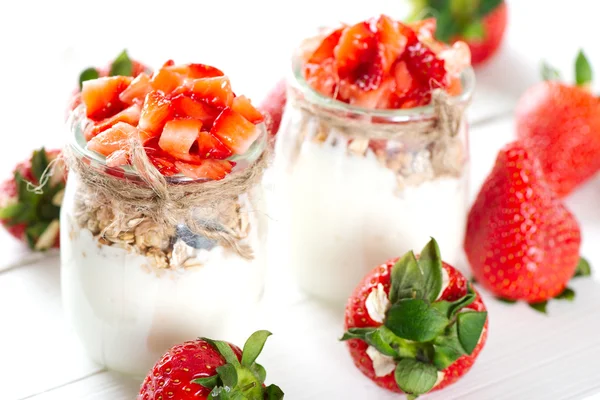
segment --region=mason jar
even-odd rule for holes
[[[106,176],[120,180],[132,189],[146,184],[132,167],[110,168],[106,166],[104,158],[86,149],[83,133],[87,121],[81,105],[71,116],[68,123],[72,140],[66,149],[70,153],[68,182],[61,213],[61,273],[63,304],[68,318],[92,359],[110,369],[136,376],[144,376],[156,361],[173,345],[202,336],[222,338],[235,341],[245,334],[237,327],[251,317],[254,307],[262,295],[266,263],[265,246],[267,227],[263,192],[259,181],[244,192],[229,198],[226,194],[229,183],[221,188],[219,200],[206,206],[191,209],[194,221],[216,233],[210,237],[197,234],[183,221],[174,221],[171,226],[156,222],[155,216],[140,210],[121,217],[119,227],[114,224],[118,202],[99,187],[99,180]],[[245,154],[238,157],[232,174],[252,166],[260,157],[265,157],[267,134],[263,125],[259,125],[263,133]],[[209,184],[177,175],[166,179],[167,185]],[[84,165],[94,169],[96,180],[91,178],[70,164]],[[235,245],[220,239],[221,232],[226,232]]]
[[[276,147],[276,165],[279,170],[279,210],[289,256],[286,260],[296,282],[304,292],[339,305],[344,304],[354,288],[368,271],[389,259],[416,248],[433,237],[438,241],[445,261],[459,268],[463,267],[463,240],[468,202],[469,160],[467,123],[464,114],[476,83],[472,68],[464,70],[461,76],[463,90],[459,96],[451,97],[439,89],[432,93],[432,104],[423,107],[393,110],[361,108],[326,97],[316,91],[305,81],[302,66],[303,58],[299,55],[294,58],[288,86],[288,101]]]

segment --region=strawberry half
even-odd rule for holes
[[[209,399],[280,400],[284,395],[281,389],[275,385],[265,386],[266,370],[255,361],[262,350],[267,339],[272,333],[263,330],[255,332],[246,342],[242,351],[235,345],[225,342],[202,338],[175,346],[160,359],[146,377],[140,389],[137,400],[164,400],[168,399],[185,400],[205,400]]]
[[[56,167],[53,174],[41,188],[40,192],[31,190],[30,183],[36,186],[40,184],[43,174],[50,163],[60,155],[60,150],[52,150],[47,152],[43,148],[34,152],[31,158],[17,165],[15,169],[13,178],[6,181],[0,186],[0,223],[16,238],[28,244],[31,249],[40,251],[59,246],[59,218],[66,179],[65,171]]]
[[[575,274],[580,259],[579,254],[581,235],[577,221],[553,193],[543,174],[538,161],[528,149],[517,141],[508,145],[499,152],[495,166],[483,185],[469,213],[464,245],[468,259],[477,282],[497,296],[510,300],[520,300],[537,305],[537,309],[544,307],[546,301],[563,294],[569,281]]]
[[[372,270],[355,289],[346,306],[345,323],[346,332],[341,339],[348,342],[348,348],[356,366],[368,377],[378,385],[389,390],[408,394],[410,398],[441,389],[455,382],[469,370],[485,344],[487,336],[487,312],[479,294],[475,291],[460,272],[442,261],[437,243],[433,238],[417,257],[411,251],[399,259],[392,260]]]

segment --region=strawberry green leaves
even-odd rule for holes
[[[467,354],[472,354],[480,338],[487,319],[487,312],[481,312],[469,311],[467,312],[459,313],[457,317],[457,321],[458,337],[461,344]]]
[[[431,238],[431,241],[424,247],[418,261],[412,251],[405,254],[394,266],[392,270],[392,281],[390,291],[390,300],[393,304],[402,299],[417,298],[427,300],[431,302],[438,298],[440,294],[442,285],[442,264],[439,246],[435,240]]]
[[[271,333],[263,329],[252,334],[245,343],[240,362],[230,346],[225,342],[202,338],[219,352],[227,363],[215,369],[216,375],[192,380],[192,382],[212,390],[208,399],[231,400],[281,400],[284,395],[281,389],[275,385],[264,387],[264,382],[266,378],[265,368],[255,362]]]
[[[443,332],[450,321],[443,314],[424,300],[416,299],[403,299],[391,307],[387,314],[385,326],[397,336],[404,339],[419,342],[427,342],[432,340]]]
[[[434,386],[437,380],[437,371],[434,366],[414,359],[403,359],[398,362],[394,375],[396,381],[400,389],[405,393],[412,395],[420,395],[429,392]]]
[[[559,71],[555,68],[546,62],[544,62],[546,61],[542,62],[541,73],[542,79],[545,81],[556,81],[561,80],[561,76]]]
[[[126,50],[123,50],[115,59],[111,65],[109,72],[109,76],[133,76],[134,69],[133,62],[130,58]],[[79,87],[81,91],[84,82],[90,80],[97,79],[101,76],[99,70],[93,67],[89,67],[84,70],[80,73],[79,80]]]
[[[437,24],[435,35],[437,39],[443,42],[449,42],[453,39],[460,36],[467,39],[483,39],[485,36],[485,30],[482,21],[482,19],[495,10],[503,3],[503,0],[482,0],[478,1],[468,0],[412,0],[413,10],[411,19],[436,18]]]
[[[243,353],[241,363],[244,367],[249,367],[254,364],[258,356],[262,351],[264,347],[266,341],[268,337],[272,335],[270,331],[260,330],[252,334],[246,342],[243,349]]]
[[[80,73],[79,80],[79,87],[81,91],[81,89],[83,85],[83,82],[90,80],[97,79],[101,76],[100,75],[97,69],[92,67],[91,67],[84,70]]]
[[[582,257],[580,259],[578,264],[576,270],[574,277],[581,277],[590,276],[591,274],[591,269],[590,265],[588,261]]]
[[[112,63],[109,73],[110,76],[132,76],[133,72],[133,64],[131,59],[130,59],[126,50],[123,50]]]
[[[578,54],[575,61],[575,82],[577,86],[586,87],[590,86],[593,80],[593,70],[583,50],[579,50]],[[542,62],[541,73],[542,79],[545,81],[558,81],[562,79],[559,71],[545,62]]]
[[[575,63],[575,74],[576,84],[579,86],[586,86],[591,84],[593,78],[593,74],[591,66],[587,58],[582,50],[580,50],[577,56]]]

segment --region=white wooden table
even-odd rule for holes
[[[194,60],[218,65],[231,75],[236,90],[259,99],[288,65],[289,48],[312,27],[341,20],[351,20],[384,12],[400,17],[403,12],[402,0],[336,1],[303,0],[303,4],[272,0],[204,2],[170,0],[157,6],[135,1],[41,1],[0,3],[0,116],[3,145],[0,149],[0,169],[7,177],[12,165],[39,144],[58,146],[64,141],[62,122],[65,101],[80,69],[90,64],[101,64],[125,47],[135,56],[156,66],[169,57],[182,62]],[[600,399],[600,274],[573,284],[578,296],[573,303],[557,302],[549,305],[549,316],[543,316],[522,305],[505,305],[484,294],[490,313],[490,334],[487,346],[471,372],[463,380],[429,399],[471,399],[475,400]],[[134,399],[140,382],[111,373],[88,360],[63,319],[60,296],[59,259],[55,253],[38,260],[4,233],[0,234],[0,391],[0,400],[95,399],[117,400]],[[585,46],[593,63],[600,67],[600,49],[595,45],[600,32],[596,17],[600,4],[593,0],[523,0],[510,2],[511,23],[504,49],[494,62],[478,72],[478,88],[471,111],[472,192],[473,196],[493,164],[497,150],[513,137],[512,109],[520,93],[537,79],[538,61],[543,57],[564,70],[568,78],[572,76],[571,64],[578,47]],[[342,310],[332,309],[311,300],[296,292],[277,257],[285,249],[273,239],[270,246],[270,275],[265,298],[254,325],[247,327],[248,333],[260,327],[275,332],[260,360],[268,369],[268,381],[280,384],[289,399],[393,399],[399,397],[377,388],[353,367],[344,345],[336,341],[342,331]],[[600,272],[600,179],[594,179],[567,200],[583,227],[583,253]],[[122,26],[111,28],[106,22],[117,15]],[[278,222],[276,216],[271,220],[273,238],[277,237]]]

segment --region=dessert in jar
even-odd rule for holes
[[[83,104],[73,111],[68,123],[72,140],[65,150],[65,157],[70,171],[61,216],[61,252],[63,301],[69,319],[91,357],[108,368],[141,377],[173,344],[203,336],[237,340],[235,327],[249,315],[262,294],[265,265],[266,217],[260,180],[268,159],[267,136],[262,116],[245,96],[234,96],[228,79],[219,69],[201,64],[176,65],[169,62],[151,76],[144,73],[135,78],[119,76],[101,78],[84,82],[81,95]]]
[[[434,41],[435,19],[406,24],[382,16],[350,26],[345,26],[304,42],[293,59],[293,71],[288,87],[288,103],[276,147],[276,164],[283,175],[280,184],[281,218],[286,226],[290,249],[288,262],[300,287],[309,294],[340,304],[349,296],[355,283],[366,273],[370,265],[381,263],[399,252],[405,252],[434,236],[439,239],[448,262],[460,265],[467,204],[468,162],[467,128],[464,113],[474,86],[474,79],[468,47],[460,42],[450,47]]]

